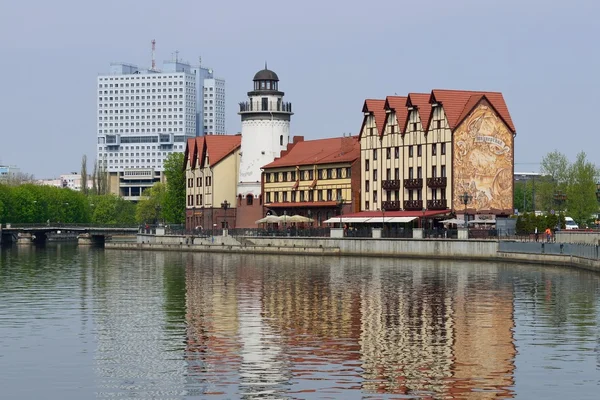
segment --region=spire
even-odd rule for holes
[[[267,70],[268,69],[267,66],[267,61],[265,61],[265,68],[263,69]]]

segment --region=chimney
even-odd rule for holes
[[[351,136],[346,136],[344,135],[341,139],[341,154],[344,154],[350,152],[354,147],[355,141],[353,137]]]

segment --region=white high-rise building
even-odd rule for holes
[[[172,152],[183,152],[188,138],[210,133],[224,133],[224,81],[213,77],[212,70],[200,67],[193,67],[177,60],[164,62],[162,72],[155,69],[141,69],[134,65],[119,63],[110,64],[110,74],[97,76],[97,116],[98,120],[97,137],[97,166],[108,173],[110,191],[130,200],[138,200],[142,194],[143,190],[162,180],[163,164],[167,156]],[[223,110],[219,113],[223,116],[218,125],[214,122],[212,131],[205,130],[201,117],[205,112],[203,92],[212,87],[221,89]]]

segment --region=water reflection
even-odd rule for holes
[[[57,245],[46,248],[13,247],[0,250],[0,385],[6,398],[37,398],[50,392],[64,398],[240,398],[249,399],[296,398],[300,399],[341,398],[503,399],[514,398],[596,398],[600,366],[599,303],[600,280],[597,274],[557,268],[412,260],[259,256],[109,251]],[[40,390],[30,385],[30,376],[38,377]]]

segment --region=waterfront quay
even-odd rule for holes
[[[127,249],[196,252],[291,255],[385,257],[428,259],[444,259],[484,261],[502,261],[577,267],[594,271],[600,271],[600,245],[585,243],[585,240],[592,241],[599,233],[591,233],[580,238],[580,242],[540,242],[501,238],[489,239],[408,238],[376,238],[334,237],[338,234],[332,229],[330,237],[268,236],[230,236],[225,229],[222,235],[197,237],[185,235],[138,234],[136,243],[126,242],[106,242],[105,247],[111,249]],[[468,237],[468,233],[459,234],[459,237]],[[565,240],[571,237],[565,235]]]

